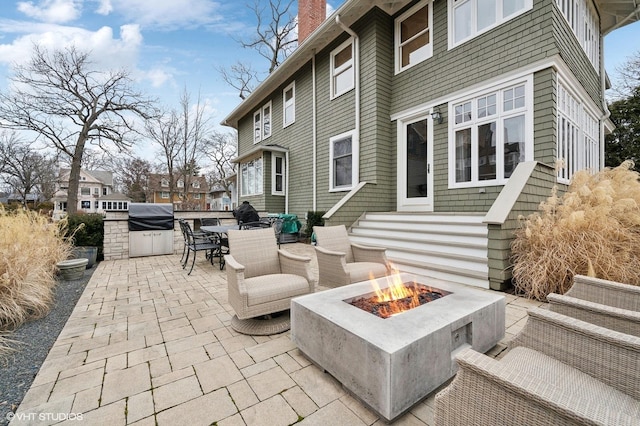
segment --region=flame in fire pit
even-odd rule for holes
[[[355,298],[349,303],[364,310],[383,318],[387,318],[409,310],[449,294],[449,292],[420,284],[414,281],[408,282],[404,282],[398,270],[391,265],[392,274],[383,278],[387,280],[388,286],[382,288],[375,277],[369,277],[374,290],[373,294]]]

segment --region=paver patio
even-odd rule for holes
[[[193,272],[189,277],[179,264],[179,255],[171,255],[100,262],[67,323],[52,348],[18,410],[11,424],[77,424],[81,418],[84,424],[101,425],[171,425],[178,424],[231,426],[235,425],[270,426],[288,425],[298,422],[303,425],[377,425],[385,423],[342,388],[341,384],[308,361],[297,349],[287,333],[271,336],[245,336],[237,333],[229,326],[233,312],[227,301],[226,273],[211,265],[200,254]],[[506,337],[488,353],[498,357],[506,344],[525,324],[527,309],[541,304],[506,294]],[[435,391],[393,425],[433,425]],[[285,250],[312,256],[314,274],[318,271],[313,246],[298,243],[283,245]]]

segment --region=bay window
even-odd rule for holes
[[[532,159],[533,154],[532,139],[532,109],[531,80],[522,81],[502,88],[491,89],[478,96],[452,103],[450,115],[452,118],[450,138],[450,170],[449,179],[450,187],[465,187],[504,184],[520,162]]]
[[[240,164],[241,190],[241,195],[245,196],[262,194],[263,178],[262,158],[260,157],[250,161]]]

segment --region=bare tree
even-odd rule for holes
[[[623,64],[616,68],[617,79],[618,83],[613,88],[616,97],[622,99],[632,96],[640,85],[640,49],[627,58]]]
[[[132,145],[126,138],[133,129],[133,116],[148,118],[154,115],[153,102],[132,88],[132,81],[127,71],[123,70],[102,72],[94,68],[88,53],[77,50],[74,46],[52,52],[35,44],[32,57],[26,65],[16,65],[10,80],[13,84],[10,93],[0,93],[0,126],[17,130],[30,130],[72,159],[68,193],[68,213],[76,213],[81,164],[87,143],[93,144],[104,150],[112,149],[125,150]]]
[[[228,196],[231,197],[231,185],[232,181],[229,179],[235,172],[235,164],[230,161],[236,156],[237,150],[237,139],[233,133],[213,132],[206,141],[206,147],[205,154],[212,161],[213,169],[209,175],[209,182],[211,186],[223,188]]]
[[[149,187],[149,177],[153,168],[152,164],[148,161],[138,157],[130,157],[126,158],[120,158],[115,161],[118,166],[118,179],[122,185],[123,193],[130,198],[134,202],[146,202],[150,200],[152,194]]]
[[[163,161],[162,168],[168,173],[169,193],[169,198],[173,203],[175,188],[175,171],[177,168],[178,156],[180,152],[180,136],[181,132],[179,119],[176,111],[165,111],[164,113],[145,122],[145,128],[147,136],[152,142],[160,147]]]
[[[47,190],[55,178],[54,170],[55,160],[51,157],[41,154],[27,143],[20,140],[14,132],[8,133],[3,131],[0,135],[0,173],[4,175],[4,180],[7,185],[22,198],[22,203],[26,208],[29,194],[39,195],[43,192]],[[34,200],[34,207],[38,201]]]
[[[243,100],[250,94],[259,82],[258,74],[257,71],[253,70],[250,64],[243,63],[239,61],[231,65],[229,69],[222,66],[216,68],[225,82],[235,89],[239,91],[239,97]]]
[[[262,6],[260,0],[254,0],[253,4],[246,5],[254,14],[257,22],[254,36],[248,38],[235,40],[243,47],[256,50],[259,54],[267,60],[269,64],[268,73],[273,72],[297,46],[297,38],[294,33],[297,23],[296,16],[290,11],[295,0],[269,0],[268,6]],[[260,81],[258,74],[249,64],[237,62],[229,68],[221,67],[216,68],[226,83],[239,91],[240,98],[244,100]]]

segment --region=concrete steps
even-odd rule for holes
[[[482,222],[484,214],[390,212],[386,213],[374,212],[364,214],[350,229],[350,237],[352,241],[360,244],[387,247],[387,258],[401,271],[423,275],[446,281],[456,282],[489,289],[487,252],[488,242],[488,232],[486,224]]]

